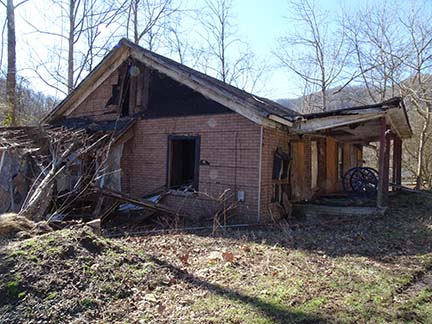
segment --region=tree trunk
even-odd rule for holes
[[[7,33],[8,31],[7,48],[8,55],[7,74],[6,86],[7,92],[8,117],[10,120],[10,126],[16,126],[16,43],[15,28],[14,7],[13,0],[7,0]]]
[[[69,25],[68,48],[68,76],[67,80],[68,92],[69,93],[73,90],[74,86],[74,41],[75,19],[75,0],[70,0],[69,5]]]
[[[133,5],[133,19],[134,37],[134,42],[135,44],[139,44],[140,38],[139,40],[138,25],[138,10],[139,0],[134,0]]]
[[[322,96],[322,110],[324,113],[327,109],[327,95],[326,86],[323,86],[321,90]]]
[[[422,188],[423,176],[423,165],[425,145],[425,139],[430,121],[430,115],[428,114],[424,121],[421,133],[420,134],[418,148],[417,159],[416,180],[416,189],[420,189]]]

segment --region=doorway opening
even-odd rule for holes
[[[198,190],[199,162],[199,158],[200,138],[197,136],[169,136],[168,155],[168,187],[175,189],[183,189]]]

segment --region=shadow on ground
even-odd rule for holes
[[[220,230],[214,234],[202,232],[193,234],[200,235],[211,235],[235,239],[242,239],[259,243],[265,243],[272,246],[276,245],[288,248],[324,253],[334,257],[348,255],[363,256],[387,262],[391,262],[392,257],[426,254],[432,252],[432,195],[406,193],[402,193],[391,198],[388,214],[379,218],[348,218],[335,222],[334,221],[310,224],[306,223],[268,227],[257,230]]]
[[[166,269],[177,278],[176,279],[192,285],[198,288],[207,290],[209,292],[233,301],[238,301],[251,306],[271,320],[274,323],[327,323],[324,320],[312,315],[299,311],[293,311],[280,304],[274,304],[266,302],[259,298],[246,295],[234,290],[229,289],[217,284],[210,283],[195,276],[169,263],[154,256],[150,256],[152,261],[159,266]]]

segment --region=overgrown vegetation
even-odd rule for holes
[[[209,233],[171,234],[113,240],[100,238],[84,230],[65,230],[6,245],[2,251],[0,295],[0,316],[4,322],[20,322],[37,318],[54,322],[93,321],[134,323],[139,322],[226,323],[319,323],[323,322],[352,323],[427,323],[432,321],[432,216],[430,212],[432,204],[428,196],[406,194],[393,198],[390,214],[380,219],[367,219],[331,225],[271,228],[266,230],[221,232],[216,236]]]
[[[115,304],[119,301],[130,298],[136,290],[145,291],[150,289],[151,281],[157,286],[162,274],[155,271],[154,263],[146,255],[134,251],[121,244],[95,236],[91,231],[83,229],[59,231],[11,244],[1,253],[0,316],[2,323],[16,323],[24,321],[39,320],[57,323],[90,321],[99,318],[105,318],[111,321],[121,321],[128,310]]]

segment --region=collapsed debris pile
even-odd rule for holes
[[[74,219],[89,220],[99,218],[104,221],[123,203],[131,204],[143,208],[151,214],[157,212],[172,216],[176,212],[156,202],[134,197],[121,193],[119,151],[121,155],[122,144],[116,144],[117,139],[132,125],[134,120],[129,118],[125,120],[82,124],[86,121],[81,117],[78,121],[69,119],[67,123],[59,126],[9,127],[0,129],[0,213],[14,212],[36,222],[44,220],[53,223]]]

